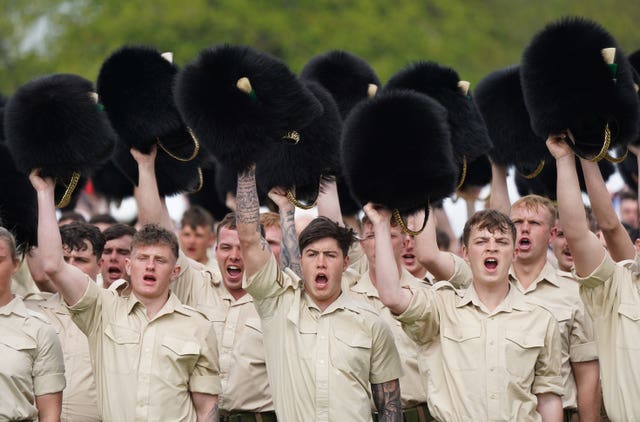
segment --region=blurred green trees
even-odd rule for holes
[[[8,96],[21,84],[40,75],[56,72],[76,73],[94,81],[102,62],[113,50],[125,44],[149,44],[163,51],[173,51],[178,66],[187,63],[203,48],[221,43],[246,44],[279,56],[297,72],[311,56],[332,49],[344,49],[363,57],[374,67],[383,82],[398,69],[414,60],[433,60],[456,69],[462,78],[475,83],[490,71],[520,61],[521,52],[535,33],[547,23],[568,14],[592,18],[609,30],[628,54],[640,48],[640,0],[384,0],[125,0],[0,0],[0,92]]]

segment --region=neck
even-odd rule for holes
[[[0,307],[7,305],[7,304],[13,300],[14,296],[11,292],[12,291],[8,290],[1,295],[0,296]]]
[[[516,276],[521,285],[526,289],[531,285],[540,274],[546,263],[546,256],[542,259],[538,259],[532,262],[523,262],[517,260],[513,262],[512,266]]]
[[[420,279],[424,279],[426,276],[427,272],[426,268],[422,267],[418,269],[411,273],[414,277]]]
[[[489,285],[475,282],[473,284],[479,299],[487,308],[489,311],[493,311],[504,299],[507,295],[509,291],[509,284],[508,279],[501,283]]]
[[[157,298],[143,298],[136,296],[145,307],[147,316],[150,320],[157,315],[157,314],[167,302],[169,297],[169,292],[167,292],[166,295],[163,295]]]
[[[245,296],[247,292],[245,290],[241,289],[237,289],[235,290],[230,290],[229,292],[231,295],[236,301]]]

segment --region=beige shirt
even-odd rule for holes
[[[428,401],[431,415],[441,421],[540,421],[542,417],[536,412],[537,394],[550,393],[561,395],[563,391],[560,367],[560,342],[558,324],[550,313],[541,307],[526,302],[524,296],[512,287],[503,301],[491,313],[480,300],[473,285],[463,292],[456,291],[449,283],[441,282],[432,289],[411,289],[413,297],[406,311],[396,318],[401,321],[406,332],[420,346],[419,365],[421,370],[426,370]]]
[[[521,285],[512,269],[510,275],[512,284],[525,295],[527,301],[542,306],[551,312],[558,322],[561,340],[562,375],[564,388],[563,408],[577,408],[577,389],[571,366],[571,362],[582,362],[598,360],[598,353],[592,319],[587,313],[579,295],[579,284],[575,281],[558,276],[558,271],[551,264],[547,262],[538,276],[530,286],[526,289]]]
[[[400,379],[402,408],[409,408],[427,402],[426,381],[420,374],[417,361],[418,347],[416,343],[408,337],[402,328],[401,323],[394,318],[388,308],[381,302],[376,288],[370,279],[369,272],[366,272],[355,285],[351,287],[350,294],[358,300],[362,300],[377,310],[382,318],[391,328],[401,361],[404,375]],[[416,289],[431,287],[424,281],[414,277],[403,267],[400,280],[402,286],[410,286]]]
[[[28,309],[17,295],[7,304],[0,308],[0,420],[36,420],[38,413],[35,403],[35,397],[62,391],[65,387],[64,366],[63,356],[59,341],[52,326],[40,315]]]
[[[104,290],[90,282],[84,295],[78,303],[69,307],[73,320],[88,337],[96,382],[99,409],[104,421],[160,420],[183,421],[196,421],[196,416],[190,393],[195,392],[216,395],[221,392],[218,367],[217,344],[212,323],[197,311],[180,303],[177,297],[171,292],[168,300],[153,319],[149,320],[144,306],[133,293],[127,298],[120,298],[115,292]]]
[[[640,277],[635,260],[627,260],[615,263],[608,254],[590,276],[582,278],[576,277],[581,284],[580,295],[593,319],[599,351],[600,371],[604,402],[607,413],[612,421],[632,421],[640,417]]]
[[[261,324],[252,299],[248,294],[236,301],[224,287],[221,278],[217,278],[208,271],[198,271],[190,268],[186,271],[182,270],[173,287],[177,297],[185,304],[196,308],[204,313],[213,323],[217,334],[222,392],[219,397],[219,409],[231,412],[256,412],[273,411],[273,406],[266,369]],[[186,258],[181,252],[178,263],[182,269]]]
[[[359,275],[363,274],[368,271],[369,267],[368,260],[359,242],[354,242],[350,248],[348,252],[349,260],[349,269],[359,276]]]
[[[30,294],[39,292],[39,289],[33,279],[29,270],[26,257],[21,260],[18,270],[13,276],[11,286],[11,292],[16,295],[23,297],[23,298]]]
[[[101,421],[98,413],[96,388],[90,356],[88,340],[84,333],[72,322],[70,312],[63,302],[59,294],[52,295],[40,293],[26,298],[25,303],[28,307],[43,314],[52,325],[58,335],[64,356],[66,387],[63,394],[61,422],[80,422]]]
[[[378,384],[398,379],[402,374],[400,360],[389,328],[371,307],[354,300],[344,293],[322,312],[304,292],[302,281],[288,268],[282,273],[272,255],[267,263],[254,275],[247,280],[245,288],[254,298],[255,304],[262,321],[267,367],[278,419],[284,421],[372,421],[370,404],[371,394],[369,383]]]

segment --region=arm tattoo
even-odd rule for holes
[[[238,175],[236,199],[236,210],[238,223],[245,224],[255,224],[258,231],[259,231],[259,202],[256,185],[255,174],[255,165],[244,171],[239,173]]]
[[[219,417],[218,404],[216,403],[207,415],[204,422],[219,422]]]
[[[375,405],[378,412],[378,421],[383,422],[391,421],[398,422],[402,422],[403,416],[401,405],[399,380],[395,379],[381,384],[372,384],[371,388]]]
[[[294,222],[295,210],[290,210],[280,216],[281,227],[282,235],[280,257],[280,264],[281,268],[288,267],[300,277],[302,277],[302,272],[300,262],[300,254],[298,240]]]

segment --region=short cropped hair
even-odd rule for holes
[[[307,227],[300,233],[299,240],[299,246],[301,254],[308,245],[318,240],[325,238],[332,238],[336,240],[343,254],[343,257],[347,257],[349,249],[356,239],[355,234],[352,229],[340,226],[335,222],[326,217],[317,217],[311,221]]]
[[[208,227],[213,231],[214,225],[214,219],[211,213],[204,208],[198,205],[193,205],[186,210],[183,214],[181,221],[181,227],[189,227],[195,229],[201,226]]]
[[[502,233],[511,235],[513,243],[515,244],[516,236],[516,227],[509,217],[499,211],[488,209],[489,210],[476,211],[466,223],[463,230],[463,243],[465,247],[468,247],[469,240],[471,229],[475,227],[478,230],[483,230],[485,229],[492,233],[497,230]]]
[[[18,256],[15,238],[11,232],[7,229],[3,227],[0,227],[0,240],[5,240],[9,249],[12,261],[18,260]]]
[[[146,224],[141,229],[136,232],[132,239],[131,246],[132,250],[138,247],[143,246],[165,245],[169,246],[176,259],[179,257],[179,245],[178,240],[175,234],[157,224]]]
[[[59,219],[58,218],[58,222],[66,220],[77,221],[82,222],[86,222],[86,218],[81,214],[77,212],[73,211],[65,211],[63,212],[62,212]]]
[[[133,237],[136,233],[136,229],[129,225],[122,223],[117,223],[104,230],[103,234],[106,242],[111,240],[120,238],[128,235]]]
[[[226,228],[229,230],[237,230],[236,217],[236,212],[231,212],[226,214],[224,218],[219,222],[216,228],[216,238],[218,238],[221,229]],[[264,239],[265,233],[262,224],[260,224],[260,234]]]
[[[59,228],[63,246],[67,247],[71,250],[75,250],[82,251],[87,249],[87,245],[83,242],[87,241],[92,245],[93,251],[93,255],[100,259],[102,255],[106,241],[104,236],[96,226],[85,222],[74,221]]]
[[[281,228],[280,217],[278,213],[273,212],[265,212],[260,214],[260,223],[264,228],[271,227],[275,227],[279,229]]]
[[[108,224],[115,224],[119,222],[111,215],[109,214],[95,214],[97,215],[94,215],[89,219],[89,223],[94,224],[101,224],[99,223]]]
[[[512,204],[511,209],[522,207],[528,210],[534,211],[540,208],[547,210],[550,216],[548,221],[549,227],[553,227],[555,223],[557,216],[557,209],[553,202],[548,198],[539,195],[531,194],[522,197],[516,201]]]

